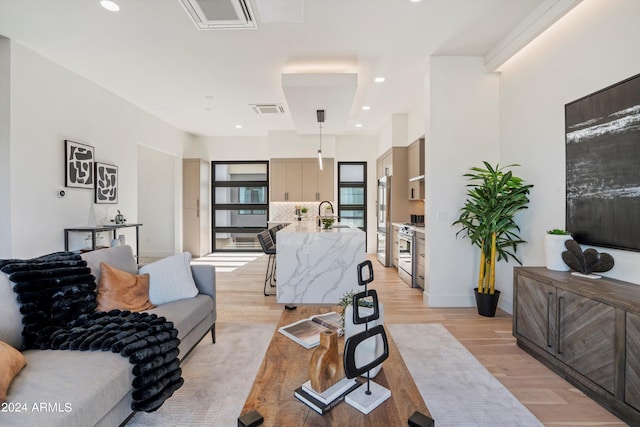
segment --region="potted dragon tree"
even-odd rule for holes
[[[455,236],[462,234],[469,238],[472,244],[480,249],[480,262],[477,286],[474,290],[479,315],[494,317],[501,291],[495,289],[495,278],[496,262],[502,260],[506,261],[510,258],[522,265],[516,254],[517,245],[527,243],[519,237],[520,228],[515,221],[516,212],[527,208],[530,190],[534,185],[525,184],[522,178],[516,176],[508,169],[519,165],[513,164],[502,167],[483,161],[484,167],[471,167],[470,172],[464,175],[470,181],[467,185],[467,199],[460,211],[460,217],[452,224],[462,226]]]

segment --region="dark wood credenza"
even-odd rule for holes
[[[640,425],[640,286],[617,280],[605,278],[596,279],[580,278],[569,273],[549,270],[544,267],[515,267],[514,272],[514,297],[513,332],[519,346],[620,418],[632,425]]]

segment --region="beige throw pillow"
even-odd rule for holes
[[[115,268],[103,262],[99,265],[101,270],[97,298],[97,311],[109,311],[115,309],[134,311],[143,311],[156,307],[149,301],[149,274],[138,275],[129,273]]]
[[[188,251],[179,254],[173,255],[144,266],[139,269],[140,274],[148,273],[150,276],[150,288],[149,295],[152,302],[159,305],[182,299],[193,298],[198,294],[198,290],[193,278],[190,265],[191,255]]]
[[[15,377],[26,364],[26,359],[20,352],[8,344],[0,340],[0,402],[5,402],[9,386]]]

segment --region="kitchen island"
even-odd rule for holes
[[[357,265],[366,259],[365,240],[365,233],[359,229],[345,224],[336,223],[330,229],[323,229],[312,221],[295,221],[277,233],[276,257],[277,261],[276,278],[276,288],[277,302],[281,303],[336,304],[347,291],[359,291],[357,280]]]

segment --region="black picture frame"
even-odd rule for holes
[[[92,146],[70,140],[64,140],[65,146],[65,186],[73,188],[84,188],[93,189],[95,184],[95,175],[94,168],[95,150]]]
[[[565,105],[566,189],[566,229],[572,233],[574,239],[581,244],[629,250],[640,251],[640,73],[634,76]]]
[[[95,162],[95,204],[118,204],[118,166],[100,162]]]

